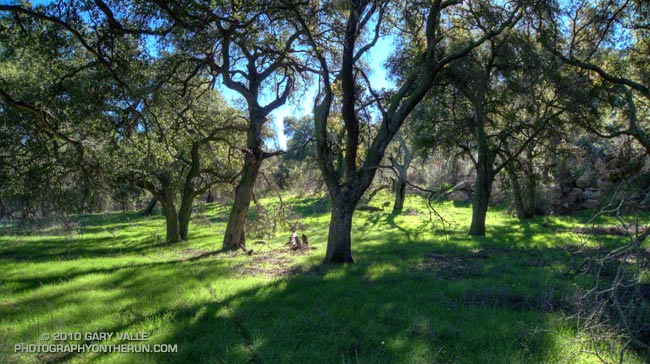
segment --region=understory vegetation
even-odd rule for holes
[[[112,213],[72,216],[31,226],[3,225],[0,237],[1,280],[0,291],[0,341],[4,344],[0,359],[3,363],[406,363],[600,363],[592,353],[617,361],[624,337],[615,322],[601,322],[599,341],[586,333],[575,313],[579,311],[581,293],[591,288],[595,280],[594,270],[580,269],[579,249],[612,249],[626,244],[614,217],[604,215],[591,222],[589,212],[568,217],[538,217],[520,222],[505,209],[494,208],[487,216],[491,229],[485,237],[468,236],[465,228],[471,217],[470,205],[445,201],[433,205],[449,224],[432,219],[424,199],[412,195],[407,198],[409,209],[398,215],[389,211],[357,212],[352,234],[357,244],[355,265],[331,266],[321,264],[327,238],[328,207],[323,198],[294,196],[283,199],[290,221],[270,238],[249,243],[252,254],[239,251],[214,252],[220,244],[214,233],[224,230],[228,209],[217,203],[199,205],[191,224],[194,232],[189,240],[169,246],[164,240],[164,217],[158,213],[145,217],[138,213]],[[177,344],[178,353],[30,354],[12,352],[14,343],[42,343],[41,332],[149,332],[149,344]],[[292,251],[286,243],[296,224],[309,239],[309,248]],[[630,346],[625,351],[626,363],[647,363],[648,353]],[[379,193],[374,204],[380,206],[392,197]],[[277,198],[260,201],[269,208],[279,206]],[[650,279],[646,274],[642,285],[647,289]],[[648,214],[640,216],[641,222],[648,223]],[[612,272],[601,274],[611,280]]]

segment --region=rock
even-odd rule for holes
[[[581,194],[581,193],[576,192],[572,191],[563,198],[561,204],[566,205],[571,210],[570,205],[572,205],[577,202]]]
[[[601,193],[600,194],[600,190],[596,188],[587,188],[582,194],[582,198],[585,200],[595,200],[599,198]]]
[[[594,199],[587,199],[583,204],[584,207],[587,208],[595,208],[599,206],[599,201]]]
[[[549,193],[556,194],[561,194],[562,192],[562,188],[556,183],[552,183],[549,187]]]
[[[613,185],[613,183],[611,181],[603,179],[599,179],[597,182],[597,186],[602,190],[609,190]]]
[[[607,176],[609,180],[617,180],[621,178],[623,174],[622,173],[620,169],[616,168],[609,171]]]
[[[585,188],[589,187],[591,178],[587,175],[582,175],[584,176],[580,176],[575,182],[577,187],[581,188]]]
[[[455,191],[450,194],[449,193],[448,200],[451,201],[467,201],[469,198],[467,192],[461,190],[459,191]]]

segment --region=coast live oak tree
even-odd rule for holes
[[[474,187],[472,222],[470,228],[470,235],[484,235],[486,231],[485,222],[493,184],[499,172],[505,168],[512,178],[515,174],[511,163],[520,161],[522,153],[532,157],[535,143],[542,137],[550,125],[555,126],[567,121],[567,114],[582,118],[592,110],[583,108],[585,95],[570,85],[576,79],[570,78],[563,82],[562,68],[549,53],[545,51],[519,26],[489,40],[482,47],[478,47],[470,54],[446,68],[437,91],[419,107],[416,116],[416,144],[429,148],[442,147],[448,155],[459,148],[473,164],[476,172]],[[512,183],[518,213],[523,217],[531,210],[524,209],[521,187],[517,178]],[[532,165],[527,165],[528,179],[525,186],[534,198]],[[438,120],[438,123],[428,123],[428,120]],[[535,208],[529,199],[527,204]],[[571,103],[580,100],[577,106]]]
[[[117,134],[113,143],[109,144],[101,155],[107,157],[102,162],[106,169],[114,171],[116,180],[124,181],[149,191],[161,205],[166,219],[166,240],[170,243],[189,239],[189,224],[195,199],[218,184],[233,184],[241,166],[237,143],[243,140],[247,122],[237,111],[229,107],[217,91],[207,88],[196,87],[182,95],[180,91],[161,88],[147,100],[148,107],[143,113],[136,130],[122,134]]]
[[[532,74],[529,70],[544,70],[533,43],[526,40],[525,36],[514,29],[486,42],[484,47],[475,49],[471,54],[450,67],[446,75],[452,85],[462,94],[472,112],[463,119],[472,138],[457,143],[471,159],[476,169],[476,178],[474,186],[473,208],[472,219],[469,234],[483,236],[486,232],[486,217],[494,180],[500,171],[516,159],[551,121],[555,120],[565,110],[557,105],[561,95],[557,90],[546,88],[537,94],[540,105],[529,103],[527,99],[517,98],[517,92],[529,92],[537,87],[536,83],[545,82],[546,78],[538,74]],[[462,105],[452,104],[453,109],[462,110]]]
[[[255,184],[263,162],[267,158],[284,153],[282,151],[268,152],[264,150],[263,130],[271,112],[285,104],[294,89],[303,66],[297,54],[299,34],[295,25],[286,17],[286,10],[272,2],[241,2],[219,1],[210,4],[191,1],[155,2],[155,6],[146,2],[142,7],[154,6],[176,28],[172,35],[170,45],[188,56],[180,56],[195,65],[194,74],[207,73],[241,96],[246,104],[248,125],[246,143],[240,147],[245,161],[235,190],[234,201],[229,217],[223,242],[223,250],[245,248],[245,226]]]
[[[168,73],[171,77],[179,68],[191,67],[191,71],[185,74],[184,83],[206,74],[242,96],[247,106],[248,131],[245,145],[240,146],[244,161],[224,239],[223,249],[232,249],[245,246],[245,224],[255,182],[264,159],[280,154],[282,151],[268,152],[263,150],[263,128],[271,112],[284,104],[298,81],[297,74],[302,68],[300,58],[296,57],[298,34],[295,25],[283,16],[285,9],[275,7],[275,2],[230,2],[200,3],[192,1],[133,1],[119,2],[96,0],[92,1],[69,2],[33,9],[25,5],[0,5],[0,10],[24,15],[55,24],[69,33],[113,76],[119,87],[139,101],[146,97],[146,92],[138,94],[131,80],[123,75],[122,69],[131,63],[121,61],[123,49],[117,46],[126,39],[139,42],[141,50],[155,58],[160,54],[170,53]]]
[[[95,57],[88,54],[75,38],[52,22],[42,22],[33,17],[1,13],[0,18],[0,109],[2,148],[0,159],[1,176],[9,179],[2,190],[2,207],[7,213],[17,209],[25,219],[55,212],[75,213],[93,211],[100,207],[95,192],[108,187],[103,171],[97,168],[93,147],[113,128],[109,120],[102,120],[102,112],[112,107],[110,102],[121,94],[106,69],[98,66]]]
[[[393,4],[381,1],[317,2],[295,7],[296,18],[302,27],[304,37],[317,64],[320,90],[314,104],[314,115],[318,162],[330,196],[332,208],[325,263],[344,263],[353,262],[351,250],[351,228],[355,205],[372,182],[388,145],[414,107],[423,99],[432,86],[437,74],[450,63],[468,54],[471,50],[500,33],[514,22],[521,9],[520,4],[509,2],[480,2],[486,9],[499,8],[490,12],[496,16],[487,31],[475,29],[476,36],[467,38],[463,42],[451,43],[449,36],[457,30],[455,21],[471,16],[465,2],[436,0],[426,4]],[[363,56],[376,45],[383,31],[399,31],[399,35],[410,38],[408,48],[411,53],[405,57],[410,64],[410,71],[403,77],[397,91],[384,97],[371,84],[362,65]],[[335,104],[339,107],[345,130],[343,168],[336,168],[327,130],[331,111]],[[360,124],[359,111],[364,108],[362,90],[373,100],[378,125],[363,158],[359,155],[360,143]]]
[[[14,20],[4,33],[14,35],[15,43],[5,43],[14,47],[3,54],[8,63],[20,64],[12,54],[24,54],[33,47],[35,51],[52,53],[43,57],[30,57],[22,64],[33,66],[5,75],[1,94],[3,102],[10,106],[33,114],[47,133],[75,148],[80,165],[86,170],[101,174],[105,183],[114,184],[126,182],[147,190],[161,203],[167,222],[167,242],[187,239],[193,201],[197,196],[218,183],[231,183],[237,174],[231,169],[241,165],[233,161],[231,144],[244,141],[236,135],[242,131],[244,118],[226,105],[224,100],[212,89],[212,80],[199,76],[191,65],[169,49],[162,49],[156,54],[142,38],[146,34],[167,34],[170,30],[162,31],[145,28],[146,21],[137,17],[118,20],[98,1],[98,8],[88,4],[86,21],[71,4],[33,8],[17,6],[1,6],[12,14],[7,21]],[[22,88],[43,91],[38,95],[31,95],[32,106],[5,91],[5,82],[14,93]],[[37,74],[37,66],[48,70],[43,78],[22,81],[14,75]],[[57,44],[53,47],[43,44],[47,38],[67,41],[64,45]],[[87,28],[95,30],[89,34],[78,30]],[[37,27],[32,32],[26,31],[27,26]]]
[[[614,138],[621,135],[628,135],[636,139],[649,155],[650,153],[650,121],[647,116],[650,105],[650,27],[647,22],[650,15],[650,4],[646,1],[640,0],[581,2],[565,8],[549,2],[538,22],[541,42],[565,63],[596,76],[604,83],[609,84],[613,94],[617,94],[614,107],[619,116],[617,122],[604,126],[587,126],[591,131],[604,138]],[[559,19],[569,19],[563,24]]]

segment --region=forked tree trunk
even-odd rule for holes
[[[473,204],[472,220],[469,234],[473,236],[485,236],[486,230],[486,220],[488,207],[490,199],[492,183],[493,183],[494,177],[491,172],[486,171],[486,169],[479,167],[477,171],[477,177],[475,185],[475,192]]]
[[[337,197],[331,197],[332,209],[328,235],[327,249],[326,254],[325,263],[353,263],[351,251],[351,236],[352,220],[355,206],[359,199],[360,195],[356,198],[348,196],[337,195]]]
[[[401,162],[399,161],[391,155],[389,159],[397,178],[395,182],[395,199],[393,207],[393,213],[398,213],[404,208],[407,173],[413,157],[405,139],[401,133],[397,133],[395,136],[399,146],[399,153],[402,155]]]
[[[233,206],[230,212],[223,243],[223,250],[231,250],[245,247],[245,227],[253,192],[254,186],[262,163],[262,159],[257,157],[253,154],[247,154],[241,179],[235,190],[235,197]]]
[[[402,210],[404,205],[405,197],[406,184],[403,178],[402,179],[401,176],[397,179],[396,183],[395,194],[395,199],[393,208],[393,212],[398,212]]]

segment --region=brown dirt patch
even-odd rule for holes
[[[471,260],[469,256],[465,257],[455,256],[451,256],[436,254],[430,254],[415,267],[419,270],[434,273],[448,279],[461,279],[469,277],[473,277],[481,275],[482,269],[481,265]],[[483,258],[483,256],[478,257]]]
[[[299,274],[302,270],[294,265],[295,257],[310,254],[311,249],[301,249],[293,251],[288,248],[277,249],[261,252],[255,252],[250,259],[231,268],[240,275],[245,276],[265,276],[269,278],[286,277],[290,277]]]

